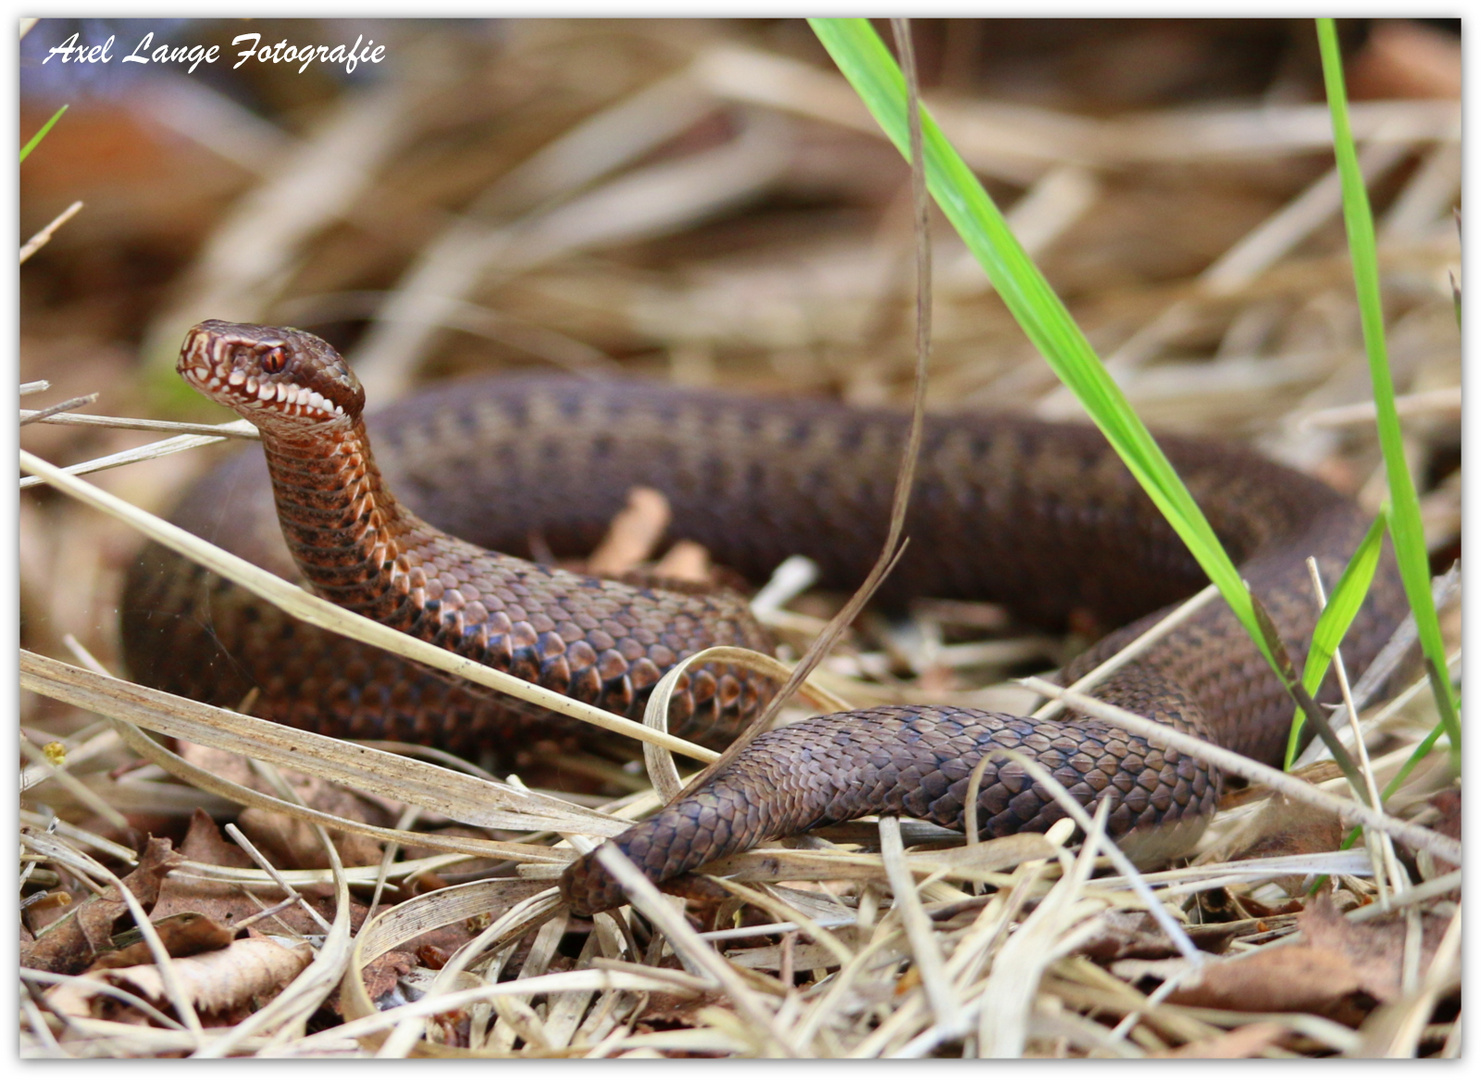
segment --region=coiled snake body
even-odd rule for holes
[[[206,322],[189,334],[178,366],[188,382],[252,420],[261,430],[272,487],[256,454],[235,459],[195,486],[175,515],[181,524],[353,610],[560,692],[639,718],[649,689],[678,658],[717,643],[770,646],[738,596],[631,586],[556,570],[513,557],[538,536],[557,554],[589,549],[637,483],[661,489],[673,507],[672,534],[704,543],[721,563],[759,578],[792,553],[813,557],[828,585],[849,588],[861,581],[882,543],[906,418],[813,402],[755,400],[641,384],[518,379],[450,384],[395,405],[372,420],[377,458],[371,457],[358,382],[332,347],[302,331]],[[943,706],[894,706],[815,718],[759,736],[705,784],[613,841],[653,879],[662,880],[763,840],[872,813],[901,812],[960,828],[970,772],[984,754],[999,746],[1028,752],[1084,803],[1109,799],[1112,833],[1160,832],[1185,846],[1214,807],[1220,781],[1208,767],[1084,716],[1042,720]],[[908,552],[879,595],[886,604],[913,595],[997,599],[1027,620],[1052,628],[1081,613],[1117,630],[1065,670],[1071,679],[1124,645],[1164,608],[1205,584],[1197,565],[1096,431],[1008,417],[967,415],[930,418],[907,523]],[[529,708],[305,626],[161,548],[150,548],[130,575],[122,608],[126,658],[140,681],[212,703],[235,705],[253,688],[258,715],[336,735],[434,743],[461,750],[529,738]],[[1355,506],[1320,483],[1235,448],[1167,438],[1163,446],[1300,663],[1317,612],[1304,559],[1311,556],[1334,582],[1366,528]],[[1227,607],[1216,601],[1097,688],[1097,697],[1265,761],[1279,757],[1291,714],[1290,700]],[[671,707],[671,728],[684,736],[722,744],[756,711],[771,687],[735,670],[696,671]],[[1001,759],[985,766],[978,805],[983,836],[1044,829],[1063,813],[1019,768]],[[1386,557],[1343,651],[1351,667],[1365,667],[1403,612],[1397,575]],[[589,856],[568,869],[561,888],[577,912],[620,904],[622,891]]]

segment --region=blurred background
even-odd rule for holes
[[[627,374],[878,404],[907,397],[913,352],[914,261],[908,174],[803,22],[775,20],[39,20],[21,40],[21,139],[29,139],[62,104],[70,108],[19,170],[22,240],[83,203],[20,268],[20,379],[51,384],[21,404],[32,409],[97,391],[89,412],[190,420],[229,419],[179,386],[172,366],[184,329],[204,318],[299,325],[329,339],[347,353],[378,403],[428,381],[483,370],[559,370],[597,377]],[[1384,492],[1312,23],[1298,20],[925,20],[913,24],[928,102],[1152,427],[1245,439],[1378,507]],[[1342,24],[1357,135],[1377,214],[1391,353],[1437,570],[1459,555],[1460,378],[1458,322],[1461,49],[1458,22],[1354,21]],[[117,660],[113,604],[137,541],[126,528],[41,489],[21,495],[21,640],[28,648],[69,659],[61,635],[74,634],[109,665]],[[935,328],[930,393],[933,408],[1007,408],[1064,418],[1078,411],[1006,315],[983,275],[940,219],[935,220]],[[97,482],[156,512],[220,450],[201,450],[95,474]],[[159,438],[117,429],[37,424],[22,427],[22,445],[61,465],[84,461]],[[385,46],[382,62],[357,65],[237,63],[232,38],[251,32],[264,44]],[[216,64],[120,62],[150,32],[153,47],[221,46]],[[74,33],[80,46],[115,39],[111,64],[47,60]]]

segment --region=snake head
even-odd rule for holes
[[[324,340],[300,330],[207,320],[193,328],[186,336],[176,368],[187,383],[208,397],[232,409],[259,426],[289,423],[296,427],[357,419],[364,405],[364,390],[340,354]]]

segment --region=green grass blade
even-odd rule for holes
[[[1061,380],[1069,386],[1233,609],[1274,667],[1275,660],[1257,625],[1249,593],[1206,519],[1057,296],[1013,236],[997,207],[927,113],[922,118],[928,185],[935,200],[984,269],[1009,310]],[[901,154],[908,153],[906,91],[897,65],[869,23],[864,19],[814,19],[812,29]]]
[[[1423,740],[1414,749],[1401,767],[1379,795],[1384,804],[1395,794],[1414,769],[1431,751],[1440,738],[1445,732],[1443,722],[1435,725]],[[1342,850],[1349,850],[1362,834],[1362,826],[1351,829],[1340,845]]]
[[[1331,593],[1314,629],[1301,680],[1308,693],[1315,694],[1320,686],[1336,652],[1368,592],[1380,558],[1385,530],[1385,518],[1381,515],[1373,522]],[[1285,768],[1289,769],[1298,750],[1302,730],[1303,711],[1298,708],[1295,712],[1286,754]]]
[[[25,145],[21,150],[19,160],[23,163],[31,152],[42,140],[70,106],[63,104],[42,127]]]
[[[1366,349],[1368,354],[1379,439],[1386,468],[1390,497],[1388,524],[1404,588],[1415,617],[1421,645],[1432,674],[1432,684],[1443,723],[1451,742],[1451,754],[1460,754],[1460,730],[1453,688],[1446,673],[1445,651],[1432,596],[1428,560],[1417,494],[1404,457],[1402,435],[1385,341],[1373,221],[1349,121],[1341,60],[1333,19],[1321,18],[1316,21],[1343,200],[1343,210]]]
[[[1417,746],[1381,793],[1385,801],[1395,793],[1418,764],[1427,755],[1444,732],[1442,724],[1437,724]]]

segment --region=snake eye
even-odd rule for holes
[[[261,355],[260,364],[263,371],[267,374],[277,374],[285,368],[287,356],[285,350],[279,345],[268,350]]]

